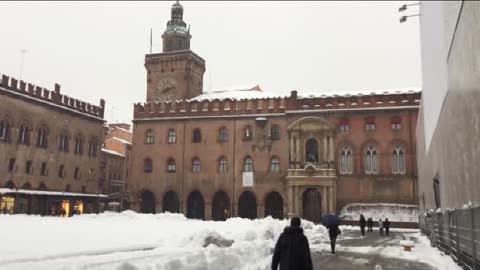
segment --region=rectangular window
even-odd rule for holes
[[[401,128],[401,124],[399,123],[392,123],[391,126],[392,130],[400,130]]]
[[[339,128],[340,132],[349,132],[350,130],[350,125],[348,124],[341,124]]]
[[[9,161],[8,168],[8,172],[12,173],[13,171],[14,173],[15,166],[15,162],[16,160],[12,158]]]
[[[28,174],[32,174],[32,161],[27,161],[26,164],[25,169],[25,173]]]
[[[275,126],[271,128],[271,139],[274,140],[280,140],[280,131],[278,127],[276,126]]]
[[[41,167],[41,176],[46,176],[47,174],[47,164],[46,162],[42,162]]]

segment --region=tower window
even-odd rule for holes
[[[280,162],[278,158],[277,157],[273,157],[271,160],[270,169],[271,172],[279,172],[280,170]]]
[[[200,129],[194,129],[193,134],[193,143],[200,143],[202,139],[201,137],[201,133]]]
[[[176,143],[176,133],[174,129],[170,129],[168,133],[168,142],[169,144],[173,144]]]
[[[271,128],[271,139],[274,140],[280,140],[280,130],[278,126],[277,125],[273,125]]]
[[[243,133],[243,140],[248,141],[252,140],[253,137],[252,130],[251,126],[248,126],[244,128]]]
[[[172,158],[170,158],[167,162],[167,172],[170,173],[174,173],[176,171],[176,167],[175,160]]]
[[[201,169],[200,159],[198,158],[193,158],[192,163],[192,172],[195,173],[200,173]]]
[[[244,161],[244,170],[242,171],[247,172],[252,172],[253,170],[253,161],[250,157],[246,157]]]
[[[147,144],[154,144],[154,137],[153,130],[149,129],[146,131],[146,135],[145,142]]]
[[[219,142],[223,143],[228,141],[228,133],[227,129],[223,127],[219,131]]]

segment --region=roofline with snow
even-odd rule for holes
[[[273,116],[280,114],[345,111],[381,110],[398,109],[411,109],[418,110],[420,104],[421,92],[412,90],[407,92],[393,93],[387,92],[362,95],[329,96],[311,97],[299,97],[297,91],[291,91],[290,96],[247,99],[233,99],[227,98],[222,100],[218,99],[210,100],[185,100],[170,102],[150,102],[134,105],[134,122],[143,120],[162,119],[205,118],[232,117]]]

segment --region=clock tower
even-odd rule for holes
[[[205,71],[205,60],[190,50],[190,29],[183,20],[183,8],[178,1],[171,7],[171,18],[162,36],[163,42],[163,53],[147,54],[145,57],[145,67],[147,71],[147,102],[166,101],[171,101],[189,99],[202,94],[203,84],[203,75]]]

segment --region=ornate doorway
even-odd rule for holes
[[[303,218],[316,223],[320,223],[322,214],[321,205],[321,197],[320,193],[317,189],[313,188],[308,188],[303,194]]]

